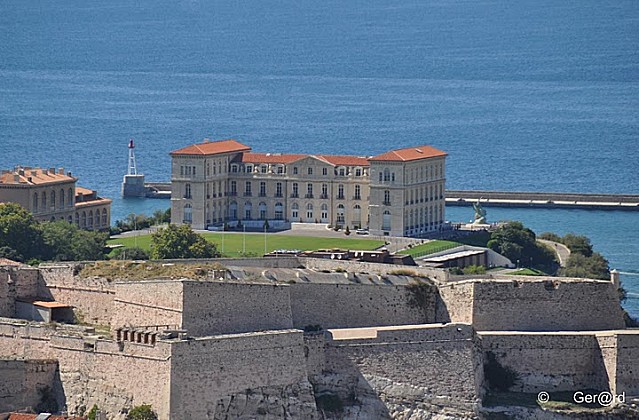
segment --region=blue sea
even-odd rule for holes
[[[639,4],[634,0],[604,2],[591,0],[473,1],[381,0],[180,1],[6,0],[0,2],[0,168],[22,165],[66,168],[81,178],[81,184],[114,199],[113,219],[169,206],[167,201],[119,199],[120,182],[127,168],[127,142],[134,137],[139,170],[150,180],[169,180],[169,151],[204,139],[236,138],[259,151],[370,155],[406,145],[430,144],[448,152],[448,188],[549,191],[639,193]],[[631,294],[626,307],[639,317],[639,213],[558,210],[489,209],[489,220],[520,219],[536,230],[586,234],[618,271]],[[448,220],[471,219],[471,209],[449,208]]]

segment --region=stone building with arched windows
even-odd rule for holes
[[[72,176],[71,172],[65,172],[62,167],[56,171],[55,168],[46,169],[26,167],[17,167],[12,170],[4,170],[0,176],[0,203],[7,202],[17,203],[33,214],[35,219],[41,221],[54,221],[63,220],[71,223],[75,223],[82,228],[92,230],[107,230],[110,225],[110,214],[111,200],[99,197],[96,192],[76,185],[78,178]]]
[[[233,140],[205,141],[172,152],[172,222],[176,224],[188,224],[197,229],[205,229],[209,226],[227,223],[259,228],[268,220],[271,227],[295,222],[328,224],[352,229],[369,228],[372,234],[398,236],[420,236],[440,229],[444,221],[445,153],[429,146],[400,149],[371,157],[269,153],[255,153],[250,147]]]

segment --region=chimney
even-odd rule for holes
[[[64,175],[65,171],[64,172],[64,168],[59,168],[58,170],[58,174],[60,175]]]
[[[25,174],[25,173],[24,169],[20,168],[18,171],[18,173],[20,176],[24,176]]]
[[[32,183],[32,177],[29,177],[27,178],[29,183]]]
[[[36,170],[32,170],[30,171],[31,175],[32,176],[37,176],[37,172]]]
[[[67,171],[67,176],[70,177],[72,177],[72,173],[70,170],[68,173]]]
[[[51,167],[53,168],[49,168],[49,173],[53,175],[54,173],[55,175],[55,168]]]
[[[14,173],[14,182],[19,183],[20,179],[20,175]]]

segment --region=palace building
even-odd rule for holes
[[[233,140],[205,141],[172,152],[172,224],[188,224],[199,230],[227,223],[232,226],[239,224],[251,228],[262,228],[267,220],[270,227],[283,227],[293,222],[320,223],[352,229],[368,228],[373,235],[407,236],[421,236],[440,229],[444,222],[445,159],[447,154],[428,145],[395,150],[371,157],[302,154],[256,153],[250,147]]]
[[[71,172],[65,172],[62,167],[56,171],[55,168],[46,169],[26,167],[17,167],[12,170],[3,170],[0,176],[0,203],[9,202],[17,203],[33,214],[35,219],[41,221],[53,221],[62,220],[76,224],[81,228],[91,230],[99,230],[108,229],[110,225],[110,216],[111,200],[99,197],[96,192],[76,185],[78,178],[72,176]]]

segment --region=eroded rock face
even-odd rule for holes
[[[286,386],[264,387],[253,389],[248,389],[243,392],[229,395],[219,400],[214,413],[210,413],[210,419],[271,419],[275,418],[282,419],[320,419],[316,408],[312,386],[308,381],[303,381],[296,384]]]

